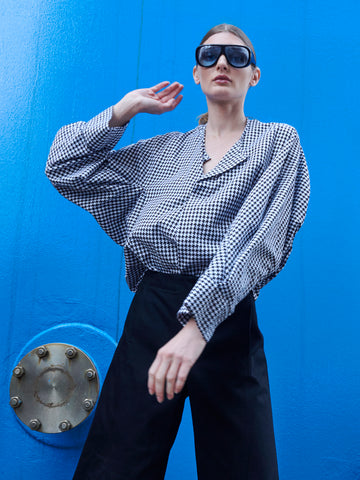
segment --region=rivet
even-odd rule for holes
[[[65,354],[69,359],[73,359],[77,354],[77,351],[75,347],[70,347],[66,349]]]
[[[85,374],[86,378],[90,381],[96,378],[96,372],[92,369],[87,369],[85,372]]]
[[[83,408],[87,411],[91,411],[93,409],[94,405],[94,401],[91,399],[87,399],[87,398],[83,400],[82,404]]]
[[[31,419],[29,423],[29,427],[33,430],[39,430],[39,429],[41,425],[41,423],[39,419],[35,418],[36,419]]]
[[[62,431],[66,431],[70,429],[71,429],[72,426],[69,420],[63,420],[59,425],[59,429]]]
[[[18,378],[19,378],[24,375],[25,371],[23,366],[19,365],[13,369],[13,375]]]
[[[22,403],[22,401],[20,397],[17,396],[11,397],[9,404],[14,408],[18,408]]]
[[[48,354],[48,350],[46,346],[41,346],[37,348],[36,352],[39,357],[39,358],[43,358],[44,357]]]

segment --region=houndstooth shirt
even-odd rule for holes
[[[124,247],[126,266],[126,280],[132,292],[136,290],[146,270],[196,275],[198,279],[177,313],[178,320],[183,326],[193,316],[205,340],[209,341],[218,325],[233,312],[238,302],[251,292],[256,300],[261,288],[283,268],[292,248],[294,236],[304,221],[310,192],[308,170],[297,132],[294,127],[281,123],[265,123],[249,118],[242,136],[213,169],[203,174],[203,164],[208,158],[205,149],[206,125],[200,125],[187,133],[173,132],[146,139],[114,151],[127,125],[109,128],[108,123],[112,115],[111,106],[87,122],[77,122],[63,127],[58,131],[51,148],[45,172],[52,183],[63,196],[90,212],[104,230],[115,242]]]

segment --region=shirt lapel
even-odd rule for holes
[[[202,179],[207,179],[219,175],[232,168],[244,161],[248,158],[249,154],[249,148],[250,140],[252,136],[251,133],[253,125],[252,124],[253,120],[248,118],[248,122],[244,131],[240,139],[230,149],[216,166],[204,175],[203,174]]]

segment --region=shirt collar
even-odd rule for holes
[[[217,175],[231,168],[246,159],[248,155],[247,152],[249,146],[249,142],[251,138],[250,132],[252,128],[252,124],[256,120],[246,117],[247,121],[243,132],[241,136],[230,149],[216,166],[203,176],[207,178]],[[210,159],[210,158],[205,149],[205,144],[206,124],[202,124],[197,127],[199,130],[199,138],[201,145],[201,153],[202,163]]]

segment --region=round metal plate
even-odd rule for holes
[[[47,433],[60,433],[70,428],[74,428],[87,418],[96,402],[99,392],[99,383],[98,374],[93,363],[85,353],[72,345],[60,343],[51,343],[35,348],[22,358],[16,367],[23,367],[23,374],[21,369],[14,368],[10,384],[10,405],[17,403],[14,398],[18,397],[20,405],[13,407],[16,414],[23,423],[30,427],[36,425],[36,431]],[[45,346],[48,354],[39,358],[38,349]],[[68,358],[66,351],[76,348],[76,355],[72,358]],[[92,372],[95,372],[94,378],[90,379]]]

